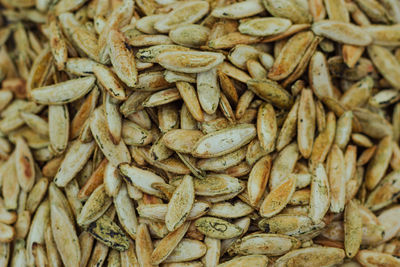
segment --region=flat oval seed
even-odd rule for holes
[[[313,98],[312,91],[309,89],[303,89],[301,95],[298,113],[298,120],[297,129],[298,127],[297,140],[300,152],[305,158],[309,158],[311,154],[314,140],[315,128],[315,121],[316,117],[315,104]]]
[[[294,71],[296,67],[300,62],[308,47],[311,43],[313,39],[314,35],[311,31],[307,31],[298,33],[289,39],[280,52],[276,58],[273,65],[268,74],[268,78],[275,80],[281,80],[287,77]]]
[[[232,238],[238,236],[243,233],[242,232],[243,230],[239,227],[224,220],[212,217],[204,217],[200,218],[195,221],[195,225],[198,230],[205,235],[213,238],[222,239],[227,239]]]
[[[234,19],[238,19],[248,17],[255,15],[264,11],[264,8],[262,4],[258,1],[242,1],[244,2],[235,3],[230,5],[214,8],[211,14],[211,15],[218,18]]]
[[[292,176],[278,186],[269,193],[261,205],[260,210],[260,215],[264,217],[271,217],[283,210],[292,197],[295,190],[296,184],[296,176]]]
[[[318,223],[322,220],[326,213],[329,209],[331,196],[330,193],[330,188],[327,174],[322,163],[319,163],[313,171],[313,174],[311,184],[310,203],[310,207],[309,216],[313,221],[314,223]]]
[[[241,33],[256,36],[267,36],[282,33],[286,31],[292,24],[290,20],[281,18],[276,18],[270,17],[272,18],[262,18],[250,19],[241,23],[238,29]]]
[[[257,95],[264,100],[269,102],[276,107],[281,108],[287,109],[291,107],[292,103],[292,99],[291,95],[276,82],[271,80],[266,79],[260,80],[255,80],[251,79],[246,82],[249,89]]]
[[[352,199],[346,206],[344,214],[344,233],[345,231],[344,242],[346,256],[350,258],[354,257],[357,253],[361,244],[362,238],[362,221],[357,203]]]
[[[352,45],[365,46],[369,45],[372,41],[371,36],[362,28],[353,24],[336,21],[324,20],[316,22],[312,25],[312,30],[316,35],[320,35],[328,38],[337,42],[343,43]]]
[[[171,29],[184,24],[194,23],[204,16],[208,12],[209,8],[208,2],[200,1],[191,1],[181,5],[169,13],[162,19],[158,20],[154,25],[155,29],[160,32],[169,32]]]
[[[247,144],[250,140],[254,138],[256,134],[256,130],[254,125],[248,124],[243,124],[236,126],[208,134],[201,138],[199,140],[194,147],[192,154],[197,157],[206,158],[214,157],[223,155],[236,150],[241,147]]]
[[[193,206],[195,195],[194,188],[193,179],[190,175],[186,175],[183,179],[180,184],[175,190],[168,204],[168,208],[165,219],[166,226],[169,231],[173,231],[179,227],[184,223],[188,216]]]
[[[301,243],[298,239],[286,235],[272,234],[251,234],[239,239],[238,239],[228,251],[229,252],[241,255],[258,254],[270,256],[277,256],[282,255],[290,251],[299,247]]]
[[[394,256],[391,255],[387,253],[385,253],[369,250],[361,250],[357,255],[356,257],[357,261],[366,266],[377,266],[381,265],[386,266],[397,266],[400,264],[400,260]]]
[[[138,168],[134,166],[130,166],[129,164],[125,163],[118,166],[120,170],[125,179],[126,179],[132,184],[144,192],[148,194],[154,195],[160,197],[164,195],[158,190],[154,189],[151,185],[154,183],[165,183],[163,179],[159,176],[149,171]]]
[[[390,160],[393,150],[392,141],[390,135],[381,140],[377,147],[375,154],[372,159],[368,166],[365,176],[365,184],[368,189],[371,190],[377,185],[384,175],[389,165]]]
[[[62,104],[69,103],[85,95],[93,86],[96,79],[92,76],[87,77],[75,79],[67,81],[34,89],[31,93],[31,96],[34,101],[41,104],[53,105],[58,104],[58,105]]]
[[[280,17],[289,19],[297,24],[306,23],[311,23],[312,18],[307,9],[303,7],[300,3],[294,0],[263,0],[263,3],[267,11],[275,17]]]
[[[222,53],[209,52],[189,51],[173,51],[171,52],[164,52],[156,57],[156,62],[164,67],[169,70],[187,73],[197,73],[207,71],[217,66],[222,63],[225,57]]]
[[[274,151],[277,134],[277,125],[275,112],[273,107],[269,104],[262,104],[259,109],[257,119],[257,134],[261,145],[267,153]]]
[[[254,266],[265,267],[268,265],[268,259],[266,256],[262,255],[247,255],[249,256],[245,256],[235,257],[232,259],[221,264],[217,265],[217,267],[238,267],[246,265],[250,266]]]
[[[101,107],[96,109],[93,113],[90,123],[90,128],[92,132],[94,138],[107,159],[112,163],[117,166],[121,163],[130,162],[131,158],[130,154],[125,144],[122,139],[116,146],[112,141],[106,125],[106,118],[102,108]]]
[[[33,158],[30,150],[27,144],[23,138],[19,137],[16,142],[15,155],[15,163],[16,163],[15,167],[19,184],[24,192],[29,192],[32,188],[35,182],[35,170]]]
[[[169,36],[170,38],[174,43],[189,47],[198,47],[203,45],[207,42],[210,31],[207,27],[202,26],[194,24],[189,24],[187,25],[183,25],[176,28],[175,28],[169,32]]]
[[[396,89],[400,89],[400,84],[399,86],[400,78],[400,63],[388,49],[384,47],[376,45],[373,45],[368,47],[367,51],[372,61],[376,67],[385,79]]]
[[[195,191],[196,195],[205,196],[215,196],[228,194],[241,192],[244,188],[239,179],[233,177],[228,175],[222,174],[210,174],[201,179],[195,179],[194,182]]]
[[[309,248],[305,248],[294,250],[279,258],[274,264],[278,267],[282,267],[286,266],[292,262],[296,262],[296,266],[331,266],[336,264],[340,264],[343,260],[345,256],[344,250],[338,248],[328,247],[311,247]]]

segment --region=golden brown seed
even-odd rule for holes
[[[315,128],[315,117],[316,115],[314,102],[312,92],[310,89],[303,89],[301,94],[299,107],[298,112],[297,127],[298,131],[297,136],[297,140],[300,152],[305,158],[309,158],[311,154],[314,140]]]
[[[390,159],[393,151],[392,141],[390,135],[381,140],[378,146],[374,156],[368,166],[365,176],[365,182],[367,189],[371,190],[377,185],[383,176],[389,164]]]

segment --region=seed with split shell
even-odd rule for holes
[[[276,18],[270,17],[272,18],[260,18],[250,19],[240,23],[239,30],[241,33],[256,36],[265,36],[283,33],[292,25],[291,21],[288,19],[280,18]]]
[[[34,101],[41,104],[45,104],[49,105],[69,103],[85,95],[93,86],[96,79],[92,76],[70,80],[52,85],[50,85],[34,89],[31,93],[31,96]]]
[[[205,135],[204,137],[200,138],[194,147],[192,154],[197,157],[206,158],[214,157],[224,155],[231,152],[236,150],[241,147],[247,144],[250,140],[254,138],[256,134],[256,130],[253,124],[242,124],[237,126],[232,127]]]
[[[227,252],[243,255],[256,254],[260,254],[270,256],[277,256],[282,255],[286,253],[291,250],[295,249],[299,247],[301,243],[298,239],[286,235],[272,234],[250,234],[240,239],[239,238]]]
[[[197,73],[207,71],[215,67],[220,64],[224,60],[225,56],[220,53],[210,52],[188,51],[169,51],[162,53],[156,57],[156,62],[164,67],[169,70],[187,73]]]
[[[369,45],[372,41],[371,37],[365,30],[360,27],[353,24],[336,21],[326,20],[315,22],[312,26],[312,30],[316,35],[320,35],[341,43],[348,44],[352,45],[365,46]]]
[[[213,238],[222,239],[227,239],[235,237],[241,235],[243,231],[241,228],[235,225],[224,220],[213,217],[201,217],[195,221],[195,225],[198,230],[205,235]]]
[[[154,25],[156,30],[163,33],[168,32],[172,29],[180,25],[194,23],[203,17],[209,10],[209,6],[208,2],[200,1],[192,1],[185,3],[180,5],[180,6],[169,13],[162,19],[158,20]]]
[[[296,266],[302,267],[311,266],[330,266],[341,263],[345,256],[344,250],[338,248],[330,247],[311,247],[309,248],[305,248],[294,250],[279,258],[274,264],[278,267],[282,267],[286,266],[291,263],[296,263]]]

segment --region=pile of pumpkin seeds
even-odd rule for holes
[[[400,0],[22,0],[0,0],[0,266],[75,267],[97,266],[122,267],[184,267],[348,266],[400,266],[400,19]]]

